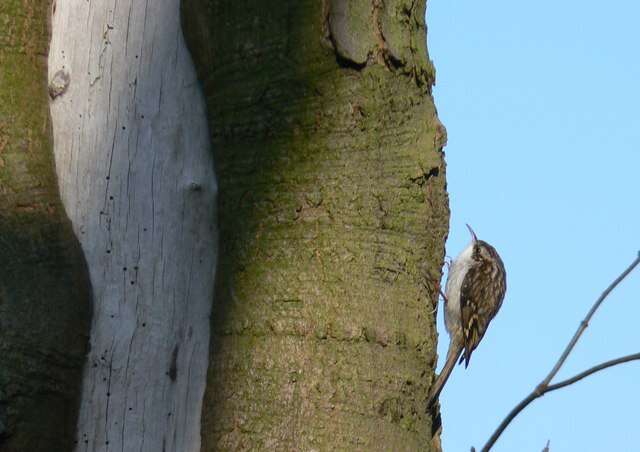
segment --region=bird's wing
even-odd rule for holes
[[[459,362],[465,361],[465,368],[469,363],[471,355],[485,334],[489,322],[495,316],[503,297],[490,286],[490,266],[479,263],[469,268],[462,283],[460,296],[461,318],[464,346],[464,352]]]

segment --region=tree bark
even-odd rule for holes
[[[430,94],[435,74],[426,51],[425,2],[418,0],[294,0],[271,2],[256,0],[183,0],[184,31],[204,87],[220,188],[219,209],[221,248],[213,316],[209,372],[203,410],[202,450],[431,450],[433,420],[424,411],[436,359],[435,309],[448,225],[448,206],[442,148],[446,139]]]
[[[45,60],[48,44],[48,2],[37,0],[3,0],[0,4],[0,129],[0,452],[43,452],[72,450],[74,442],[80,379],[87,343],[91,305],[87,270],[77,241],[59,199],[52,157]]]
[[[433,420],[423,411],[435,364],[435,305],[448,221],[443,154],[445,132],[437,118],[430,91],[435,76],[425,48],[424,1],[399,0],[333,1],[184,0],[184,21],[207,97],[211,137],[221,178],[220,221],[223,249],[216,286],[210,353],[208,323],[216,252],[215,207],[216,188],[201,95],[177,22],[177,0],[81,2],[58,0],[53,6],[53,36],[48,69],[56,164],[63,200],[88,261],[95,306],[78,429],[78,450],[199,450],[201,402],[208,356],[210,360],[202,424],[203,449],[310,449],[430,450]],[[0,298],[0,451],[72,450],[81,363],[86,347],[90,311],[87,269],[58,197],[51,158],[42,57],[46,50],[46,2],[6,0],[0,7]]]
[[[49,55],[49,81],[56,167],[63,201],[86,256],[92,284],[95,308],[91,328],[91,347],[84,375],[78,427],[79,451],[163,451],[196,452],[200,450],[200,415],[206,375],[209,343],[209,318],[213,296],[215,259],[217,247],[215,216],[216,185],[203,97],[180,27],[179,0],[106,0],[99,2],[57,0],[52,17],[52,37]]]

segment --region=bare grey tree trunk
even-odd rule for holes
[[[91,348],[84,373],[78,428],[79,451],[199,451],[201,406],[208,360],[210,307],[213,296],[214,268],[217,248],[215,218],[216,185],[202,93],[180,29],[179,0],[107,0],[99,2],[56,0],[53,6],[49,72],[55,159],[62,199],[85,254],[93,287],[94,313],[91,329]]]

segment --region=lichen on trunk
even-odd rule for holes
[[[184,0],[183,25],[206,94],[220,191],[219,202],[221,246],[212,329],[209,375],[203,411],[203,451],[259,448],[289,450],[430,450],[432,421],[425,411],[426,396],[433,377],[436,346],[434,311],[448,225],[448,210],[442,149],[445,139],[444,129],[438,120],[430,91],[435,76],[425,48],[424,1],[387,0],[335,1]]]

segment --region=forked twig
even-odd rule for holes
[[[556,390],[574,383],[592,374],[613,366],[634,360],[640,360],[640,353],[629,355],[602,363],[592,367],[575,376],[557,383],[550,385],[551,381],[558,372],[566,360],[584,331],[588,326],[589,322],[599,307],[615,287],[631,273],[640,262],[640,251],[636,258],[605,290],[596,301],[580,324],[576,332],[549,374],[546,377],[530,394],[511,410],[492,435],[482,449],[482,452],[488,452],[503,432],[515,417],[527,406],[534,400],[549,392]]]

